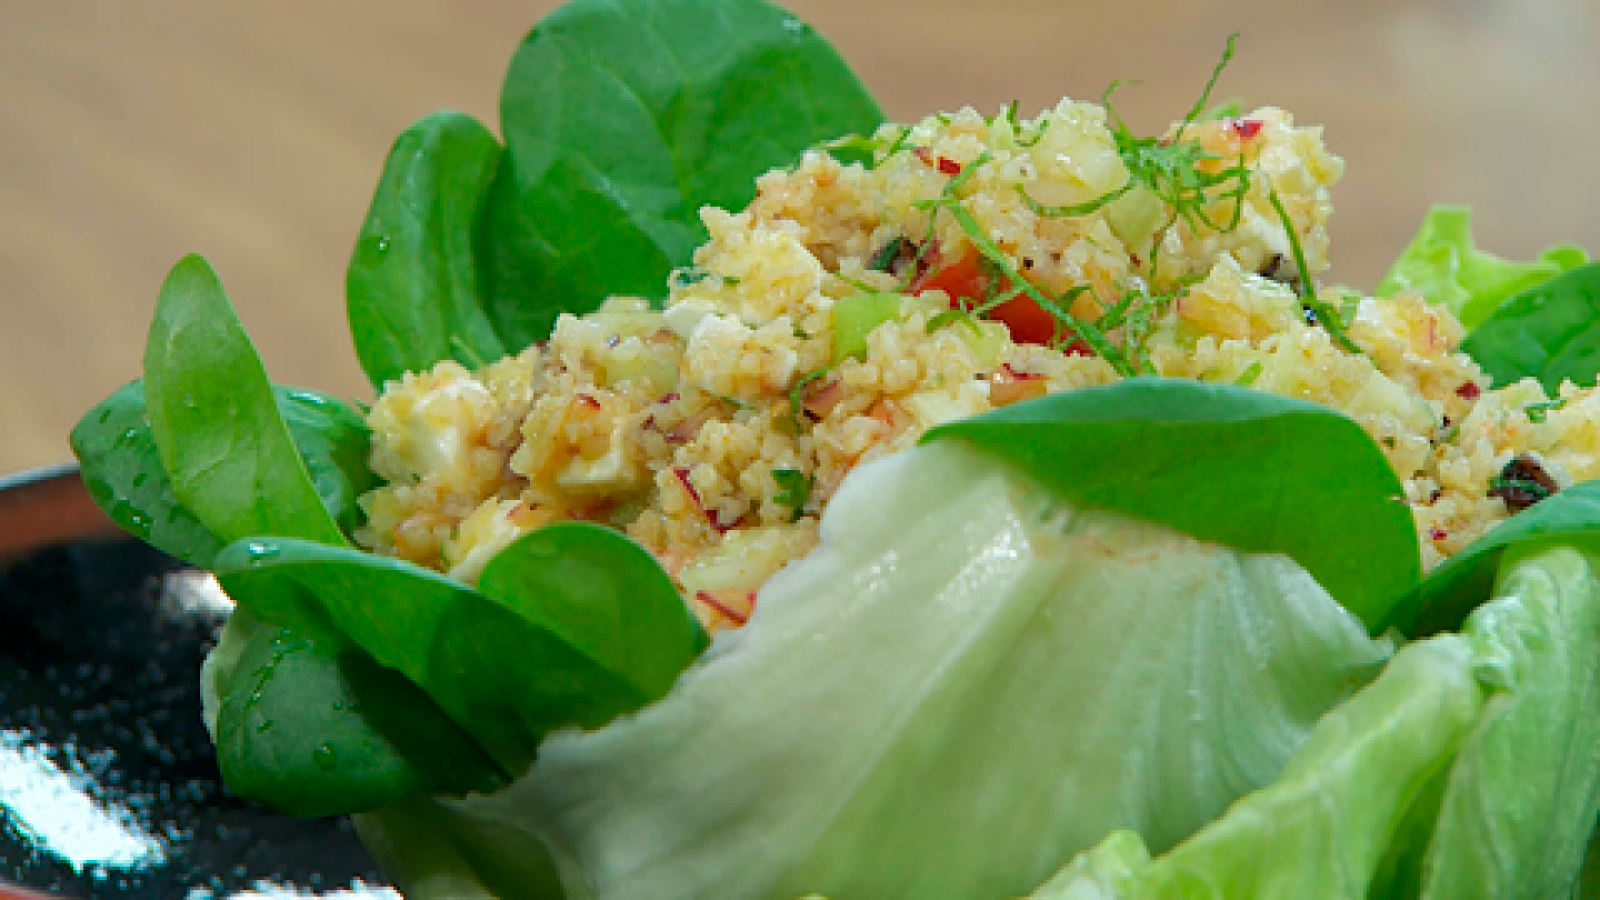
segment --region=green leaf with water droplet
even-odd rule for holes
[[[481,593],[442,575],[398,560],[300,540],[262,537],[236,542],[219,553],[214,564],[225,588],[258,619],[297,628],[313,638],[350,641],[418,685],[510,772],[529,763],[545,733],[566,726],[595,728],[658,699],[706,646],[706,637],[667,576],[643,548],[614,530],[586,523],[561,523],[533,531],[498,555],[481,576]]]
[[[147,418],[142,381],[136,380],[120,388],[87,413],[72,430],[69,443],[79,461],[85,485],[97,505],[121,527],[164,552],[196,566],[207,566],[224,544],[176,499],[161,462]]]
[[[331,544],[346,544],[344,534],[325,508],[278,405],[267,375],[215,272],[202,257],[189,255],[173,267],[161,289],[144,356],[144,387],[152,436],[176,499],[216,536],[226,542],[258,533],[294,536]]]
[[[221,770],[231,791],[296,816],[323,816],[382,808],[416,793],[460,793],[491,790],[505,783],[507,775],[413,683],[348,643],[266,625],[241,614],[225,631],[223,640],[241,643],[228,649],[233,664],[221,675],[215,737]]]
[[[376,389],[408,372],[426,370],[442,359],[455,359],[472,369],[505,356],[506,351],[484,310],[475,249],[482,212],[502,156],[501,146],[487,128],[466,114],[444,111],[427,116],[403,132],[392,145],[346,274],[347,314],[358,359]]]
[[[71,430],[71,446],[80,463],[83,480],[96,503],[120,526],[166,553],[199,567],[208,567],[223,543],[177,498],[162,463],[148,419],[143,381],[134,379],[92,409]],[[274,386],[275,399],[325,508],[347,534],[362,521],[356,498],[377,481],[367,465],[371,437],[360,414],[338,400],[313,391]]]

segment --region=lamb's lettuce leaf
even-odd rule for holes
[[[707,4],[698,0],[577,0],[558,9],[533,29],[513,57],[501,98],[501,123],[507,151],[489,205],[483,238],[491,314],[507,347],[519,347],[547,336],[558,313],[591,311],[609,294],[663,296],[670,270],[690,264],[692,252],[707,237],[698,217],[702,205],[740,210],[753,198],[755,177],[772,168],[794,164],[803,149],[851,132],[870,133],[882,120],[882,113],[833,48],[794,15],[759,0]]]
[[[1600,368],[1600,276],[1600,263],[1590,263],[1563,273],[1522,292],[1502,304],[1462,343],[1462,350],[1472,356],[1492,378],[1497,387],[1528,377],[1536,377],[1551,396],[1556,396],[1564,380],[1569,380],[1582,387],[1594,387]]]
[[[1164,850],[1220,814],[1238,796],[1273,780],[1321,716],[1375,674],[1389,650],[1287,557],[1244,554],[1111,513],[1074,511],[1003,463],[946,440],[867,465],[854,471],[823,516],[821,549],[775,576],[762,590],[750,625],[719,640],[663,700],[598,731],[552,734],[529,774],[498,795],[461,801],[461,809],[524,827],[547,844],[566,883],[580,896],[720,897],[797,896],[814,890],[839,896],[1004,896],[1024,893],[1114,827],[1136,828]]]
[[[704,650],[704,636],[670,580],[643,548],[613,530],[585,523],[563,523],[535,530],[503,551],[485,570],[479,592],[437,573],[394,559],[291,538],[258,537],[236,542],[219,553],[214,565],[224,587],[258,620],[292,628],[312,641],[356,647],[419,687],[508,772],[519,772],[533,759],[546,732],[565,726],[597,727],[664,696],[678,674]]]
[[[209,656],[203,679],[210,702],[208,721],[223,776],[233,794],[270,805],[294,816],[317,816],[386,807],[413,795],[493,790],[508,777],[421,689],[347,642],[261,624],[246,612],[235,612],[222,634],[218,649]]]
[[[1421,575],[1415,525],[1397,476],[1370,435],[1349,417],[1323,406],[1237,386],[1149,376],[1126,379],[1107,386],[1061,392],[931,429],[924,441],[958,438],[1017,464],[1060,497],[1080,506],[1115,510],[1248,552],[1288,554],[1377,634],[1386,626],[1392,605],[1414,588]]]
[[[95,502],[126,530],[168,554],[200,568],[207,568],[225,542],[210,531],[177,499],[160,458],[148,418],[143,381],[136,379],[120,388],[83,417],[71,432],[71,445],[80,462],[83,479]],[[362,522],[357,497],[378,483],[367,463],[371,435],[360,414],[340,400],[316,391],[273,385],[274,399],[325,510],[347,535]]]
[[[1420,291],[1430,301],[1447,307],[1470,331],[1483,322],[1509,298],[1588,261],[1585,252],[1574,244],[1560,244],[1543,251],[1537,259],[1523,263],[1509,261],[1478,249],[1472,239],[1470,210],[1460,206],[1437,205],[1429,211],[1418,232],[1378,285],[1377,296],[1389,296],[1405,288]]]
[[[407,372],[426,371],[442,359],[454,359],[474,369],[507,354],[485,310],[476,246],[488,195],[503,155],[500,143],[485,126],[465,114],[444,110],[421,119],[397,137],[386,160],[346,274],[346,307],[357,356],[376,390]]]
[[[174,497],[211,533],[225,542],[256,534],[291,535],[330,544],[347,545],[347,539],[323,503],[282,413],[263,367],[213,268],[199,256],[187,256],[173,267],[161,289],[144,356],[144,392],[151,433]],[[339,439],[330,437],[328,443],[337,447]]]

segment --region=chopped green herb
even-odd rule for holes
[[[811,384],[818,380],[831,371],[831,367],[824,367],[812,371],[804,375],[794,383],[789,392],[789,401],[791,418],[796,429],[802,431],[806,423],[804,405],[804,394]]]
[[[882,272],[889,272],[894,261],[911,246],[909,240],[903,236],[899,236],[890,241],[873,256],[868,265],[869,269]]]
[[[911,126],[902,126],[895,140],[889,144],[879,162],[881,162],[891,158],[903,149],[912,131]]]
[[[740,280],[736,277],[726,276],[698,267],[688,267],[674,270],[670,279],[671,288],[682,288],[701,283],[715,277],[723,286],[736,286]]]
[[[883,139],[855,134],[844,137],[825,142],[821,146],[824,152],[843,165],[858,164],[869,170],[875,167],[879,160],[879,154],[886,148]]]
[[[1521,454],[1508,461],[1499,474],[1490,479],[1487,495],[1501,498],[1511,512],[1520,512],[1549,497],[1559,490],[1559,485],[1546,470],[1537,458],[1529,454]]]
[[[1298,272],[1303,305],[1329,333],[1342,348],[1352,353],[1361,354],[1362,350],[1345,332],[1345,323],[1340,313],[1320,301],[1317,296],[1313,277],[1309,269],[1297,231],[1276,191],[1273,187],[1269,192],[1269,200],[1285,230]]]
[[[1234,384],[1241,386],[1250,386],[1259,378],[1263,370],[1261,363],[1258,361],[1254,361],[1234,380]]]
[[[926,333],[931,334],[949,325],[959,321],[964,322],[975,329],[977,328],[976,316],[969,310],[958,308],[953,308],[939,313],[930,318],[926,326]]]
[[[1548,411],[1561,409],[1566,405],[1567,397],[1550,402],[1531,404],[1523,408],[1530,421],[1536,423],[1546,422]]]
[[[772,478],[779,489],[774,498],[775,502],[792,510],[790,522],[797,522],[802,516],[815,482],[814,476],[807,476],[802,470],[790,468],[772,469]]]

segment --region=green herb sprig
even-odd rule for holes
[[[774,502],[791,509],[790,523],[798,522],[803,515],[810,496],[815,484],[815,477],[806,475],[802,470],[791,468],[778,468],[772,470],[772,477],[779,490],[774,497]]]
[[[1313,276],[1309,268],[1294,224],[1275,189],[1269,190],[1269,200],[1285,230],[1298,271],[1301,297],[1303,305],[1314,314],[1318,321],[1342,348],[1353,354],[1361,354],[1362,350],[1348,335],[1344,312],[1320,301],[1317,294]]]

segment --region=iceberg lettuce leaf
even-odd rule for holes
[[[746,629],[722,636],[662,701],[597,731],[551,734],[530,773],[499,795],[460,801],[476,815],[528,829],[546,843],[570,891],[597,897],[769,897],[821,892],[835,896],[1002,897],[1025,892],[1115,827],[1136,829],[1158,850],[1168,848],[1223,812],[1236,797],[1273,780],[1319,718],[1377,672],[1389,650],[1287,557],[1247,555],[1112,513],[1074,511],[1005,465],[954,442],[940,442],[870,464],[853,473],[824,516],[821,549],[770,580]]]
[[[1484,716],[1462,748],[1450,774],[1424,867],[1423,897],[1455,900],[1557,897],[1570,889],[1583,863],[1591,831],[1600,812],[1600,660],[1600,576],[1595,568],[1600,539],[1568,537],[1557,542],[1528,542],[1508,550],[1494,600],[1475,611],[1465,632],[1477,644],[1476,671],[1494,691]]]
[[[1494,599],[1473,612],[1461,634],[1443,634],[1401,649],[1377,680],[1327,716],[1273,784],[1242,799],[1220,818],[1168,853],[1152,860],[1138,834],[1117,832],[1064,867],[1032,896],[1037,900],[1186,897],[1420,898],[1444,900],[1565,897],[1586,884],[1590,840],[1600,803],[1600,623],[1600,581],[1595,562],[1600,540],[1570,537],[1522,542],[1505,553]]]
[[[1472,676],[1472,644],[1458,635],[1444,635],[1402,648],[1377,679],[1323,719],[1274,784],[1243,798],[1220,818],[1170,852],[1141,866],[1138,837],[1115,833],[1087,855],[1071,863],[1032,896],[1037,900],[1093,897],[1122,899],[1179,897],[1209,900],[1244,897],[1291,897],[1320,900],[1363,899],[1411,802],[1448,763],[1485,706],[1484,691]]]

